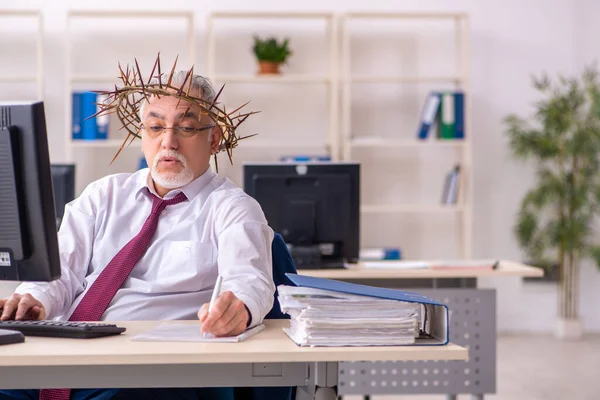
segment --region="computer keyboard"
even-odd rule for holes
[[[34,321],[30,320],[22,321],[8,320],[10,321],[0,321],[0,329],[7,329],[19,331],[26,336],[37,336],[67,338],[93,338],[119,334],[127,329],[113,324],[90,322],[74,322],[66,321],[38,320]]]

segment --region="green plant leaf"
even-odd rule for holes
[[[560,153],[561,149],[555,141],[541,130],[529,128],[526,122],[516,115],[510,115],[504,119],[509,139],[511,148],[514,156],[518,158],[527,159],[532,157],[543,159],[554,157]]]
[[[543,74],[539,77],[533,76],[531,78],[533,85],[538,91],[545,92],[551,88],[551,82],[547,74]]]
[[[288,47],[289,43],[289,39],[284,39],[280,44],[274,37],[270,37],[263,39],[254,34],[253,39],[254,40],[253,51],[259,61],[265,61],[284,64],[292,53]]]
[[[589,257],[595,262],[597,267],[600,269],[600,246],[590,246],[588,250]]]
[[[533,240],[538,230],[538,219],[536,214],[527,210],[521,210],[519,214],[518,220],[515,226],[515,232],[520,245],[523,247],[529,247]]]

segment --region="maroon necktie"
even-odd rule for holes
[[[139,260],[145,253],[156,230],[158,223],[158,218],[166,206],[176,204],[186,200],[186,196],[181,192],[173,198],[165,201],[153,195],[153,204],[151,213],[139,233],[126,244],[114,257],[93,283],[70,317],[69,321],[99,321],[101,317],[116,293]],[[40,394],[40,400],[69,400],[71,389],[41,389]]]

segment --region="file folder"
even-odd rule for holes
[[[332,291],[349,294],[356,295],[415,303],[420,304],[422,309],[420,316],[420,328],[421,334],[415,340],[415,346],[424,346],[445,345],[449,343],[449,318],[448,307],[444,304],[417,293],[394,289],[381,288],[321,278],[286,273],[286,276],[297,286]]]
[[[431,92],[428,96],[422,112],[421,119],[418,131],[418,138],[422,140],[428,139],[427,138],[431,127],[434,123],[440,107],[441,98],[440,94],[435,92]]]
[[[465,108],[464,101],[464,93],[459,91],[454,94],[454,99],[455,105],[454,103],[455,119],[455,135],[454,135],[456,139],[465,139],[465,129],[464,106]]]

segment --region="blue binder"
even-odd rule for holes
[[[419,126],[418,133],[418,137],[421,141],[427,139],[431,126],[434,124],[436,117],[439,111],[441,99],[441,94],[437,92],[430,92],[428,96],[421,115],[421,120]]]
[[[415,340],[415,345],[431,346],[436,345],[445,345],[449,343],[449,315],[447,305],[433,300],[425,296],[416,293],[394,289],[381,288],[327,279],[293,274],[285,274],[296,286],[333,291],[349,294],[386,299],[422,304],[420,327],[423,334]]]
[[[455,104],[454,106],[455,110],[455,139],[465,139],[465,132],[464,109],[464,93],[459,91],[454,94],[454,98]]]
[[[97,117],[89,118],[96,113],[97,109],[96,103],[97,95],[95,92],[88,91],[82,92],[80,98],[81,102],[80,107],[82,126],[82,138],[85,140],[94,140],[98,139],[98,128],[96,118]]]
[[[82,139],[82,126],[81,109],[80,111],[81,105],[81,92],[73,92],[72,95],[72,139]]]

